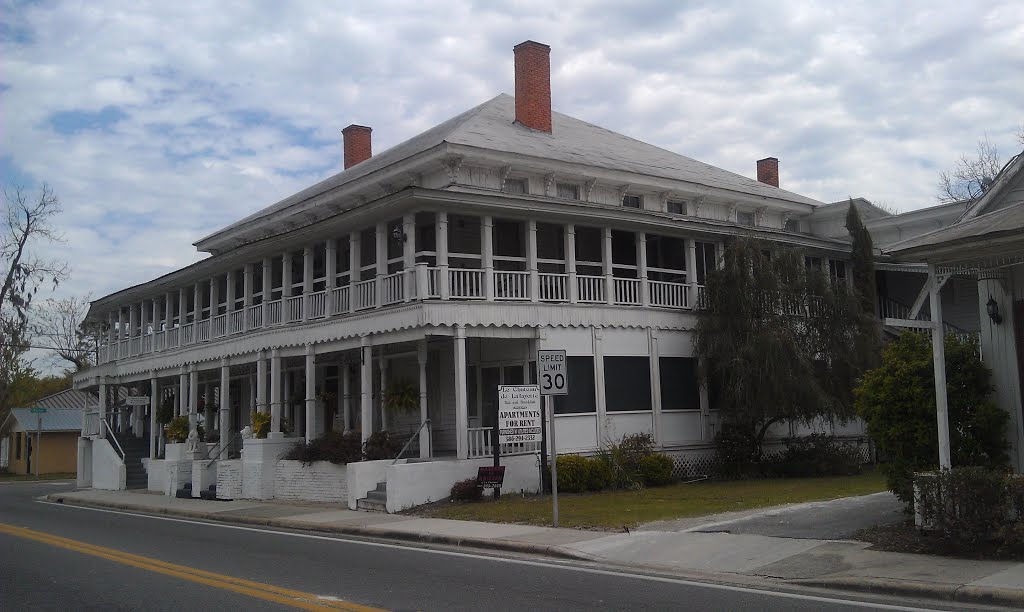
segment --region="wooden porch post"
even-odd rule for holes
[[[219,424],[221,451],[227,445],[231,438],[232,431],[231,414],[230,377],[230,369],[228,359],[222,357],[220,371]]]
[[[450,293],[449,287],[448,236],[448,224],[447,213],[443,211],[437,212],[436,257],[436,262],[438,269],[438,281],[440,298],[443,300],[449,299]]]
[[[462,325],[458,325],[455,330],[454,343],[454,357],[456,404],[457,458],[462,459],[468,458],[468,417],[467,377],[466,354],[466,328]]]
[[[361,436],[364,443],[369,437],[372,432],[373,415],[372,414],[372,349],[368,337],[364,336],[361,339],[360,353],[361,373]]]
[[[270,400],[271,404],[271,428],[267,438],[282,438],[283,434],[281,430],[282,402],[282,383],[281,360],[280,349],[274,348],[271,353],[270,392],[271,396]]]
[[[567,277],[567,298],[572,303],[578,303],[578,289],[575,246],[575,224],[567,224],[564,228],[564,248],[565,270]]]
[[[418,342],[417,351],[417,356],[419,368],[419,402],[421,423],[421,427],[429,418],[427,398],[427,339],[424,338]],[[420,458],[428,458],[432,456],[432,425],[428,425],[420,431]]]
[[[315,354],[314,345],[307,343],[305,353],[305,438],[308,443],[314,440],[319,434],[319,430],[316,415],[316,377]]]
[[[612,238],[612,231],[610,227],[606,227],[602,229],[602,256],[603,270],[605,278],[606,303],[611,304],[615,304],[615,292],[612,253],[613,255]]]
[[[493,253],[493,219],[490,215],[486,215],[481,218],[481,262],[484,272],[484,296],[486,300],[493,301],[495,297]]]
[[[257,355],[256,366],[257,366],[256,379],[256,391],[255,395],[256,407],[257,412],[262,413],[267,413],[267,371],[266,350],[260,350]]]
[[[934,370],[939,450],[939,467],[948,470],[951,466],[948,417],[947,392],[944,353],[944,333],[939,286],[935,265],[928,264],[928,278],[932,324],[933,366]]]
[[[159,427],[156,416],[159,404],[158,381],[155,369],[150,371],[150,459],[156,459],[158,452]]]

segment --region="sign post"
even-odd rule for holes
[[[34,407],[30,409],[30,413],[37,413],[37,439],[35,447],[33,450],[34,459],[35,475],[38,479],[39,475],[39,467],[41,456],[41,429],[42,414],[47,412],[46,407]]]
[[[557,464],[557,451],[554,408],[552,400],[553,395],[568,395],[568,376],[566,364],[566,350],[539,350],[537,362],[538,366],[538,380],[541,394],[546,396],[545,401],[549,422],[549,428],[551,444],[551,475],[553,507],[553,526],[558,527],[559,520],[558,509]]]

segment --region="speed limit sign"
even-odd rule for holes
[[[566,355],[566,350],[538,350],[538,380],[541,395],[568,395],[568,379]]]

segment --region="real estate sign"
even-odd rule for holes
[[[541,397],[538,385],[504,385],[498,387],[498,415],[499,443],[503,444],[512,443],[541,442]]]

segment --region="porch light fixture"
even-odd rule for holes
[[[1002,317],[999,311],[998,304],[991,295],[986,305],[986,308],[988,315],[993,322],[998,325],[1002,323]]]
[[[396,241],[401,242],[406,242],[407,238],[406,234],[402,230],[401,226],[395,225],[392,229],[391,234],[391,238]]]

